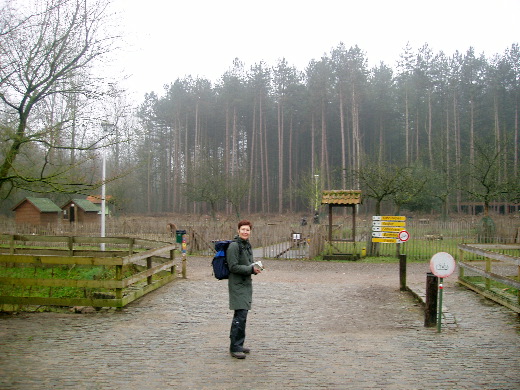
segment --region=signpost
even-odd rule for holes
[[[407,241],[410,237],[409,233],[405,230],[406,224],[406,216],[373,216],[372,229],[372,242],[387,243],[394,243],[399,244]]]
[[[437,331],[441,333],[442,311],[443,283],[443,279],[451,275],[454,271],[456,266],[454,258],[449,253],[445,252],[439,252],[432,257],[430,261],[430,269],[433,274],[439,278],[439,295],[437,313]]]

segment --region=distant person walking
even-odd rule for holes
[[[254,264],[252,247],[249,241],[252,229],[252,222],[245,220],[238,222],[238,235],[232,243],[228,247],[226,256],[230,272],[228,283],[229,295],[229,308],[234,311],[230,332],[230,352],[232,357],[243,360],[248,352],[249,354],[251,349],[244,347],[246,324],[248,312],[251,308],[253,288],[251,275],[260,273],[261,269]]]

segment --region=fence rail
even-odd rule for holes
[[[488,298],[507,307],[520,314],[520,257],[511,255],[520,253],[520,245],[513,244],[509,245],[497,244],[461,244],[458,246],[460,256],[458,261],[459,269],[459,275],[458,279],[459,283]],[[480,257],[480,260],[473,261],[477,264],[470,264],[464,261],[466,254]]]
[[[84,306],[121,308],[140,297],[170,282],[177,276],[174,252],[177,248],[176,244],[131,238],[115,237],[88,237],[4,235],[0,236],[0,295],[0,303],[4,310],[16,310],[21,306],[31,305],[48,306]],[[94,248],[102,242],[108,246],[104,251]],[[186,263],[182,263],[182,275],[186,278]]]

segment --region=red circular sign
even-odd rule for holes
[[[407,241],[410,237],[409,233],[405,230],[403,230],[399,232],[398,236],[399,240],[403,242]]]

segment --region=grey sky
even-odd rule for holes
[[[408,41],[415,50],[427,43],[435,53],[441,51],[450,56],[456,51],[464,52],[472,45],[478,54],[483,52],[489,57],[502,52],[512,44],[519,41],[518,15],[520,15],[520,0],[439,0],[435,1],[393,0],[352,1],[325,0],[318,2],[283,0],[274,1],[220,0],[167,1],[163,0],[116,0],[114,5],[121,16],[121,26],[124,36],[124,49],[113,64],[117,74],[125,73],[132,76],[122,84],[141,98],[145,92],[154,91],[162,95],[163,85],[188,75],[203,77],[215,82],[229,69],[235,56],[244,61],[246,69],[262,60],[268,65],[276,65],[278,59],[283,57],[299,70],[304,70],[311,59],[318,59],[342,42],[348,47],[358,45],[366,54],[370,67],[382,61],[394,67]]]

